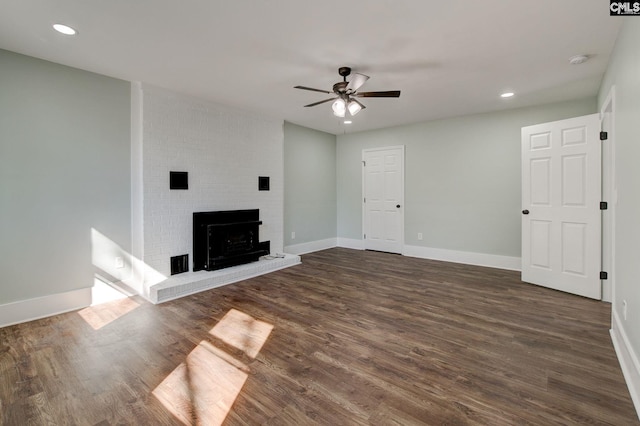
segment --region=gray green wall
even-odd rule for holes
[[[284,128],[284,173],[285,179],[284,212],[284,246],[289,246],[324,240],[336,237],[336,139],[334,135],[302,127],[285,121]],[[291,232],[296,232],[296,239],[291,238]]]
[[[92,227],[127,251],[130,247],[130,87],[129,83],[6,51],[0,49],[0,269],[2,273],[0,284],[0,305],[87,288],[93,285],[94,267],[92,263]]]
[[[609,66],[601,87],[598,102],[602,106],[612,87],[615,86],[614,127],[615,161],[618,198],[615,208],[615,243],[614,286],[612,306],[623,332],[627,336],[630,350],[635,357],[640,355],[640,169],[638,162],[640,158],[640,50],[640,20],[634,17],[626,18],[617,40]],[[627,301],[627,320],[623,314],[623,301]],[[640,388],[640,383],[635,384]]]
[[[362,189],[361,168],[362,150],[367,148],[402,145],[406,146],[405,181],[405,245],[507,256],[520,257],[521,249],[521,160],[520,147],[521,127],[529,125],[589,114],[596,112],[596,98],[435,121],[354,134],[337,136],[337,157],[338,237],[361,240],[362,231],[362,216],[361,209]],[[423,233],[423,240],[418,242],[417,233]]]

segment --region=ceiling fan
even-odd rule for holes
[[[343,77],[343,81],[337,83],[333,85],[333,92],[337,96],[317,102],[306,105],[304,107],[311,107],[328,102],[333,101],[332,107],[334,114],[339,117],[345,117],[347,110],[351,116],[354,116],[360,111],[366,107],[355,98],[364,97],[392,97],[397,98],[401,95],[399,90],[391,91],[356,92],[370,77],[355,72],[349,82],[347,82],[347,76],[351,75],[351,68],[347,67],[340,67],[338,71],[339,75]],[[294,88],[331,94],[332,92],[303,86],[295,86]]]

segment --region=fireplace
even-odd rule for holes
[[[259,209],[248,210],[201,212],[193,213],[193,271],[206,270],[210,271],[232,266],[256,261],[262,256],[269,254],[269,241],[259,243],[259,227],[262,223],[259,219]]]

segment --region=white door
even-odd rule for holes
[[[531,283],[595,299],[601,299],[601,282],[599,277],[601,262],[601,216],[600,212],[601,190],[601,150],[599,137],[600,125],[598,114],[526,127],[522,128],[522,280]]]
[[[403,204],[404,188],[404,146],[365,150],[363,152],[363,223],[364,249],[402,254],[404,227],[404,208]]]

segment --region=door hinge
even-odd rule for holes
[[[364,167],[366,167],[366,161],[363,160],[362,162]]]
[[[600,210],[607,210],[608,208],[608,203],[603,201],[601,202],[600,203]]]
[[[604,271],[601,271],[600,274],[600,280],[607,280],[608,278],[608,273]]]
[[[600,134],[600,140],[603,141],[608,139],[608,133],[604,131],[601,131]]]
[[[366,198],[365,199],[364,197],[363,202],[366,203]]]
[[[366,234],[364,234],[363,238],[366,239]]]

